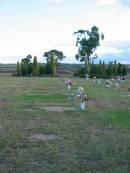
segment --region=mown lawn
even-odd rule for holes
[[[79,102],[68,97],[63,78],[29,78],[5,76],[0,76],[0,173],[129,173],[130,171],[130,97],[125,96],[127,92],[127,88],[130,87],[130,80],[125,81],[121,86],[119,90],[109,89],[105,88],[104,81],[101,86],[96,83],[82,79],[73,78],[72,95],[73,97],[75,95],[77,87],[82,86],[90,98],[85,111],[79,110]],[[51,140],[45,139],[32,139],[31,136],[34,135],[53,135],[57,137]],[[59,108],[66,107],[75,107],[75,110],[65,110],[61,111],[55,110],[55,107]],[[49,111],[48,107],[51,107],[51,111]]]

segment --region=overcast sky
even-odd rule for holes
[[[73,32],[79,29],[90,29],[94,24],[99,28],[100,32],[103,32],[106,40],[102,41],[101,47],[97,51],[98,55],[102,57],[106,55],[119,55],[120,60],[123,62],[130,62],[129,58],[130,50],[130,0],[63,0],[0,0],[0,63],[13,63],[19,60],[29,54],[38,56],[39,61],[43,60],[42,56],[44,52],[53,49],[57,49],[63,51],[67,57],[65,62],[76,62],[74,57],[77,50],[75,46],[75,39],[73,35]]]

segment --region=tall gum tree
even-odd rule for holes
[[[74,31],[74,36],[75,34],[77,38],[76,45],[78,47],[78,51],[76,55],[76,59],[79,60],[81,61],[79,62],[85,62],[85,71],[83,72],[88,73],[89,73],[91,64],[93,60],[97,58],[97,54],[95,52],[98,46],[99,48],[100,44],[100,40],[103,40],[104,39],[104,35],[101,33],[100,35],[98,27],[94,26],[91,29],[91,31],[85,30],[79,30],[75,32]]]
[[[59,61],[63,60],[65,57],[62,51],[56,50],[51,50],[49,51],[44,53],[43,57],[45,57],[48,64],[49,62],[51,65],[51,70],[53,74],[51,75],[56,75],[56,67]]]

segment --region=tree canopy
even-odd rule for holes
[[[98,27],[94,26],[91,29],[91,31],[85,30],[79,30],[73,33],[77,36],[76,46],[78,47],[78,51],[76,55],[76,59],[81,61],[82,63],[83,61],[89,66],[93,59],[97,58],[97,56],[98,55],[94,54],[96,49],[97,49],[98,46],[100,46],[100,40],[103,40],[104,39],[104,35],[101,33],[100,35]]]
[[[53,61],[51,60],[53,59],[57,65],[58,61],[60,61],[65,58],[65,57],[62,51],[59,51],[55,49],[54,50],[50,50],[50,51],[44,53],[43,57],[46,57],[46,61],[49,62]]]

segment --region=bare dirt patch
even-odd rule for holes
[[[32,108],[26,108],[25,111],[30,112],[34,112],[36,110]]]
[[[31,140],[42,141],[51,140],[59,138],[54,134],[32,134],[30,137]]]
[[[49,107],[43,107],[43,109],[49,112],[63,112],[68,110],[69,111],[75,111],[77,109],[74,107],[60,107],[56,106],[58,107],[51,106]]]
[[[24,109],[27,111],[32,112],[36,110],[44,110],[48,112],[58,112],[71,111],[75,111],[78,109],[75,107],[67,107],[53,106],[35,106],[33,107]]]
[[[52,94],[47,93],[49,94],[45,93],[40,93],[42,94],[38,93],[40,94],[36,93],[38,94],[35,93],[33,94],[27,94],[27,96],[50,96]]]

